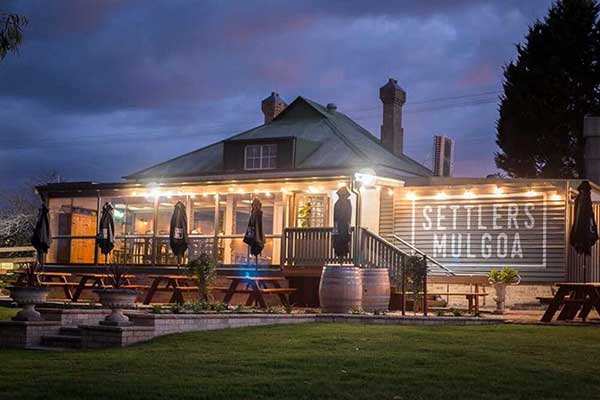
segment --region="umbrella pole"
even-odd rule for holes
[[[583,283],[586,284],[587,282],[586,259],[587,256],[584,252],[583,259]]]

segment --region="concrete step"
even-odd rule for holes
[[[60,329],[60,333],[61,335],[74,336],[81,336],[81,331],[79,328],[75,327],[63,327],[61,328]]]
[[[60,334],[58,335],[48,335],[42,337],[42,344],[43,346],[63,348],[70,348],[74,349],[81,348],[82,342],[81,336]]]

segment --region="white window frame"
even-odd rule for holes
[[[244,170],[261,170],[274,169],[276,168],[277,152],[277,144],[271,144],[254,144],[246,145],[244,151]],[[253,152],[252,157],[248,157],[251,150]]]

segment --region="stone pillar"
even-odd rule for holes
[[[262,100],[261,105],[261,109],[264,115],[264,120],[265,124],[270,122],[280,113],[287,107],[287,104],[280,98],[278,93],[272,92],[270,96]]]
[[[398,156],[403,155],[403,139],[402,116],[402,107],[405,103],[406,99],[406,93],[397,83],[395,79],[390,78],[388,82],[380,88],[380,98],[383,104],[383,122],[381,126],[381,141],[384,146],[393,153]]]

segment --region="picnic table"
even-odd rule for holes
[[[36,278],[40,286],[49,287],[62,287],[64,291],[65,295],[67,299],[71,300],[73,297],[71,289],[73,286],[77,286],[77,283],[69,282],[68,278],[72,276],[72,273],[60,272],[36,272]],[[24,271],[18,271],[17,274],[17,278],[15,282],[16,286],[23,285],[27,276]]]
[[[75,292],[72,297],[71,301],[76,302],[82,294],[83,290],[90,289],[110,288],[113,287],[112,277],[108,274],[96,273],[83,273],[81,274],[76,274],[80,279],[80,280],[76,287]],[[139,285],[132,285],[130,279],[136,277],[130,274],[126,274],[123,276],[125,283],[124,288],[134,288]]]
[[[192,278],[187,275],[149,275],[149,278],[154,279],[144,299],[143,304],[147,305],[151,303],[156,292],[161,291],[169,291],[173,293],[168,303],[176,303],[180,304],[184,302],[183,292],[198,290],[197,286],[193,285]]]
[[[287,288],[281,287],[280,282],[285,281],[285,277],[267,276],[256,277],[244,276],[225,276],[231,282],[227,288],[218,288],[217,290],[225,291],[224,303],[229,304],[234,294],[249,294],[245,306],[257,305],[263,308],[268,308],[264,296],[266,294],[277,294],[283,306],[289,306],[288,295],[296,290],[293,288]],[[241,284],[245,288],[238,288]]]
[[[558,310],[562,308],[556,320],[574,320],[579,312],[579,318],[585,320],[594,307],[600,315],[600,283],[556,283],[558,289],[555,294],[541,320],[543,322],[550,322]]]

